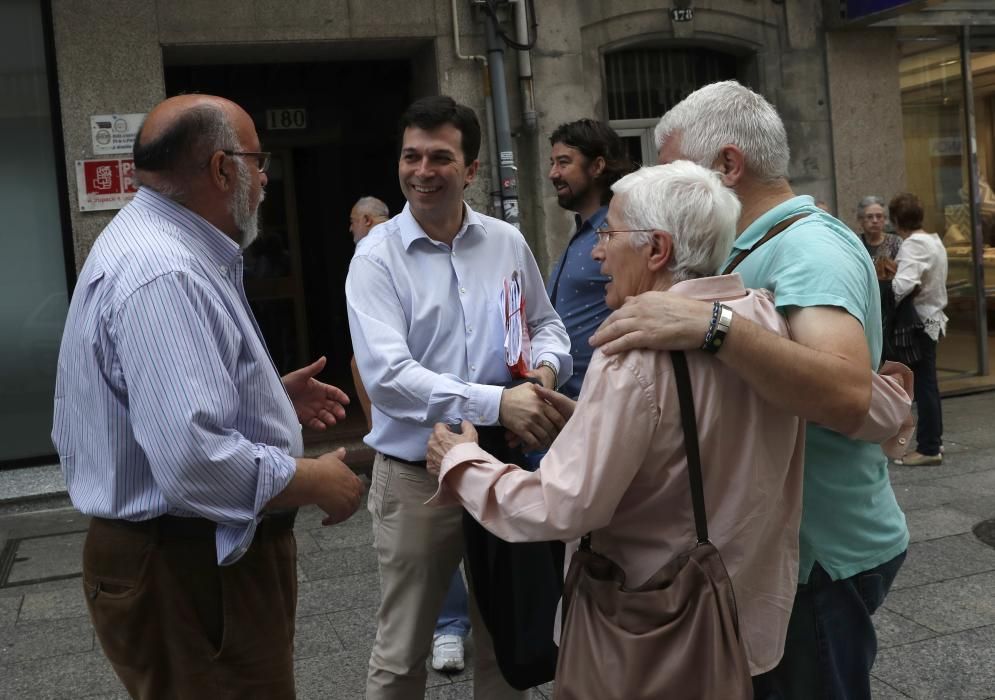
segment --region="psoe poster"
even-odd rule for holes
[[[75,161],[78,202],[80,211],[93,211],[119,209],[125,206],[134,196],[137,191],[134,175],[134,163],[132,158],[83,159]]]

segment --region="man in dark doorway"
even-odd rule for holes
[[[588,340],[610,312],[605,303],[605,284],[610,280],[600,273],[600,264],[590,257],[597,240],[597,230],[604,222],[612,195],[611,185],[634,169],[620,137],[604,123],[588,118],[560,125],[549,138],[552,146],[548,178],[555,189],[559,206],[575,213],[575,231],[548,281],[547,291],[570,336],[574,372],[560,391],[576,401],[593,352]]]
[[[353,242],[357,243],[368,234],[373,227],[388,220],[389,216],[389,209],[383,201],[375,197],[365,196],[359,199],[351,209],[349,230],[353,237]]]

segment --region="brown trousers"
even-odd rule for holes
[[[291,525],[264,518],[247,553],[232,566],[218,567],[213,525],[204,520],[190,521],[177,528],[174,518],[166,517],[138,524],[92,518],[83,553],[83,585],[91,618],[103,650],[131,696],[145,700],[172,699],[294,698],[293,643],[297,594],[296,545]]]

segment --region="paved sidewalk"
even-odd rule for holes
[[[907,514],[912,536],[908,559],[876,621],[881,649],[875,669],[874,698],[885,700],[901,698],[978,699],[995,698],[995,550],[979,541],[971,531],[978,522],[995,516],[995,393],[944,400],[946,453],[944,466],[926,468],[892,467],[896,493]],[[0,698],[127,698],[94,639],[80,588],[79,562],[86,519],[66,507],[31,512],[30,501],[18,512],[10,506],[0,517]],[[317,510],[303,509],[297,524],[300,588],[296,650],[299,698],[362,699],[367,660],[373,639],[378,586],[369,515],[364,509],[344,524],[323,529]],[[449,677],[430,672],[427,699],[450,700],[472,697],[471,671]],[[43,469],[19,477],[22,481],[56,483],[51,473]],[[0,494],[7,496],[11,476],[0,474]],[[58,503],[58,495],[49,500],[33,502],[38,506]],[[534,692],[534,698],[549,697],[549,688]]]

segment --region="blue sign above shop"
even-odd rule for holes
[[[851,20],[858,19],[897,8],[907,5],[914,5],[918,3],[907,0],[846,0],[846,19]]]

